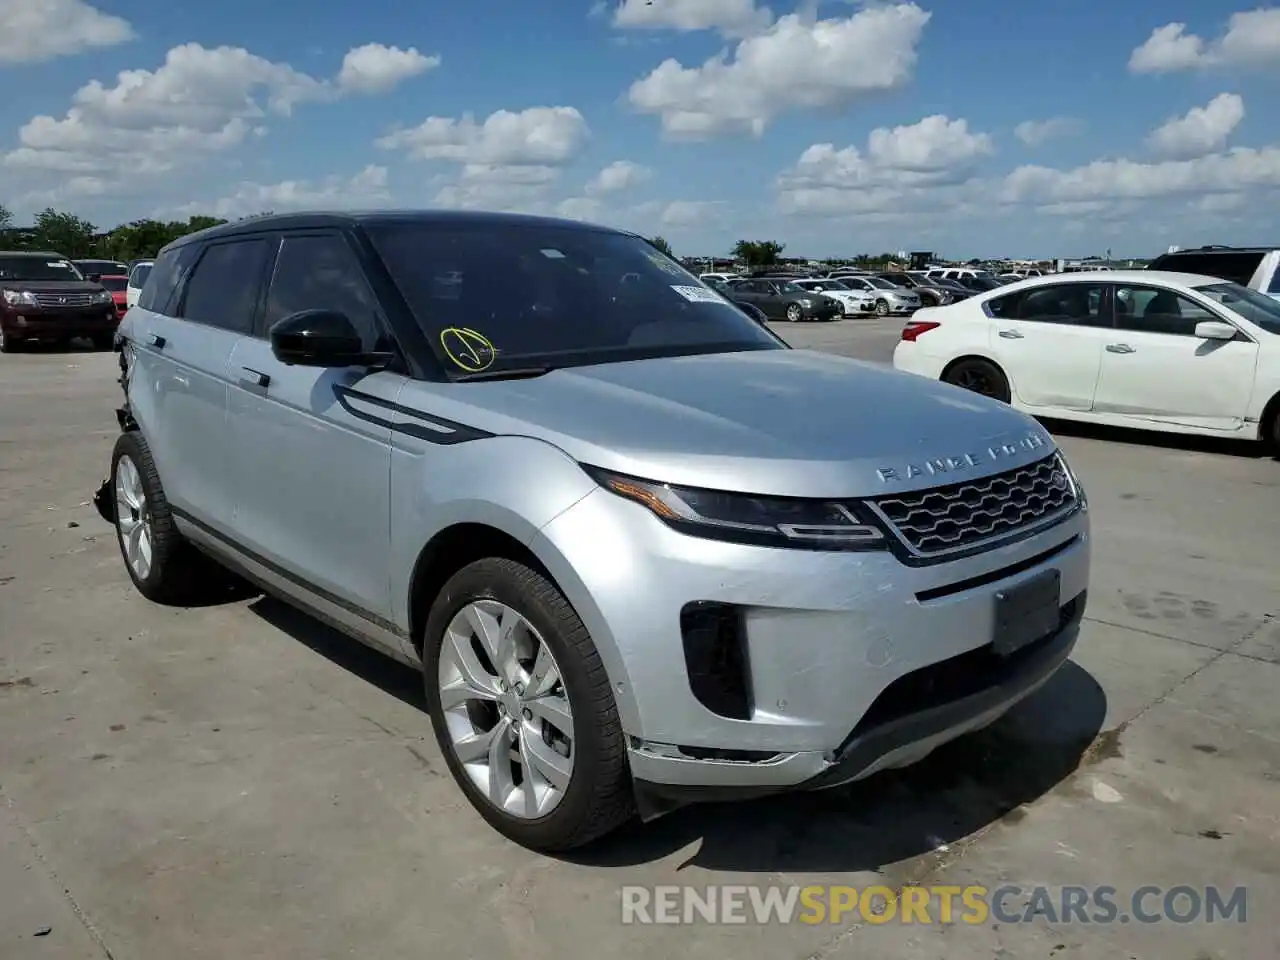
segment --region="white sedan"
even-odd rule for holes
[[[793,281],[795,285],[812,292],[819,293],[836,300],[841,304],[843,316],[863,316],[874,313],[876,309],[876,299],[874,295],[864,290],[851,288],[838,279],[826,278],[802,279]]]
[[[1001,400],[1036,416],[1184,433],[1254,439],[1280,446],[1280,302],[1239,284],[1206,276],[1155,271],[1109,271],[1038,277],[1016,282],[953,304],[919,310],[905,325],[893,359],[897,369],[952,383]]]

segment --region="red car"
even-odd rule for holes
[[[123,318],[128,308],[127,297],[128,276],[107,274],[101,276],[97,282],[109,291],[119,317]]]

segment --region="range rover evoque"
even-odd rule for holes
[[[238,575],[423,671],[433,732],[458,786],[493,828],[535,850],[569,849],[605,834],[636,814],[648,820],[689,802],[834,786],[919,760],[942,742],[985,726],[1046,681],[1072,651],[1085,606],[1090,550],[1087,501],[1053,439],[1031,418],[973,393],[848,359],[792,349],[639,236],[579,223],[503,214],[391,212],[270,216],[223,225],[170,243],[119,331],[124,405],[101,507],[114,522],[127,571],[141,594],[157,602],[187,604]]]

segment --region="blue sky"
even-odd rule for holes
[[[0,154],[0,201],[22,221],[47,205],[76,212],[103,227],[143,216],[223,215],[312,207],[467,206],[555,213],[665,235],[680,254],[723,254],[740,238],[783,240],[790,254],[818,256],[924,248],[949,256],[1151,256],[1172,244],[1277,242],[1280,177],[1280,10],[1214,0],[1129,0],[1122,6],[1003,0],[796,3],[736,0],[644,0],[446,3],[162,2],[155,0],[0,0]]]

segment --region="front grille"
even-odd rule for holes
[[[927,556],[963,549],[990,540],[1014,534],[1026,527],[1040,524],[1067,513],[1078,504],[1074,488],[1057,453],[1036,463],[982,479],[877,499],[872,502],[905,543],[916,553]]]
[[[73,293],[59,294],[35,293],[34,297],[38,305],[44,308],[82,308],[92,305],[92,293]]]

